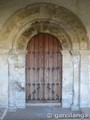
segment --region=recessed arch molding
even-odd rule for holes
[[[87,32],[84,25],[83,24],[79,18],[72,12],[66,8],[54,4],[40,3],[41,4],[37,4],[29,5],[24,8],[22,8],[15,12],[7,21],[3,27],[3,30],[0,31],[0,40],[1,44],[0,45],[0,49],[3,48],[9,50],[14,49],[15,51],[20,50],[25,50],[27,44],[31,37],[40,32],[52,34],[58,38],[61,43],[63,49],[72,50],[84,50],[89,49],[88,42]],[[6,44],[4,43],[8,43],[8,45]]]

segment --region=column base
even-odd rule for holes
[[[9,106],[8,111],[11,112],[16,112],[17,109],[16,106]]]
[[[72,112],[73,111],[79,111],[80,109],[81,108],[77,105],[71,105]]]

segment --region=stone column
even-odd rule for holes
[[[10,56],[9,54],[8,61],[8,72],[9,70],[8,75],[9,79],[8,84],[9,86],[8,87],[9,91],[8,96],[9,97],[8,106],[9,111],[15,111],[16,109],[15,100],[14,95],[13,91],[14,93],[14,85],[15,77],[14,73],[15,75],[14,70],[14,66],[16,59],[15,61],[16,57],[16,56],[12,54]]]
[[[21,51],[19,51],[17,55],[18,55],[17,65],[15,67],[15,77],[16,85],[15,83],[16,89],[14,90],[16,99],[16,104],[17,108],[25,108],[26,102],[26,95],[25,97],[26,93],[26,82],[25,78],[26,80],[25,73],[26,75],[25,68],[25,62],[26,52],[24,51],[19,52]]]
[[[80,101],[80,56],[79,52],[73,51],[71,51],[71,55],[73,55],[71,57],[73,65],[73,101],[71,106],[72,110],[79,110],[80,106],[79,99]]]
[[[20,51],[17,53],[13,54],[13,53],[9,55],[8,62],[9,70],[8,68],[9,74],[9,83],[8,81],[9,85],[9,110],[12,111],[16,110],[18,108],[25,108],[25,61],[26,51],[22,52],[24,51]]]
[[[72,87],[72,81],[73,77],[72,68],[71,56],[69,51],[67,50],[63,50],[62,53],[62,107],[65,108],[70,108],[72,103],[72,96],[73,92]]]
[[[90,107],[90,94],[89,96],[90,88],[90,50],[80,50],[81,62],[81,70],[80,85],[80,107],[82,108],[86,107]]]

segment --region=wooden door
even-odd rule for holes
[[[61,100],[61,92],[62,88],[61,84],[62,76],[62,57],[60,51],[60,45],[57,39],[57,38],[54,37],[48,34],[40,33],[32,38],[29,42],[27,48],[28,54],[27,52],[26,59],[26,101],[29,102],[60,102]]]

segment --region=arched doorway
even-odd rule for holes
[[[73,105],[76,110],[76,107],[80,107],[80,104],[79,97],[83,96],[83,89],[80,88],[80,81],[84,81],[81,79],[87,79],[83,77],[82,78],[83,72],[81,72],[84,67],[81,67],[84,65],[82,61],[80,66],[80,61],[84,60],[80,53],[82,50],[82,55],[86,55],[85,51],[88,50],[89,46],[89,42],[87,34],[87,31],[85,27],[79,18],[72,12],[68,9],[64,7],[55,4],[49,3],[51,4],[44,3],[42,3],[38,4],[31,4],[19,10],[12,15],[8,20],[3,27],[2,31],[0,33],[1,45],[3,49],[2,50],[6,53],[8,53],[8,81],[8,96],[8,102],[7,100],[9,110],[10,109],[21,108],[26,106],[26,75],[25,71],[26,65],[25,67],[26,61],[25,63],[26,57],[26,49],[28,41],[35,35],[38,33],[46,33],[51,34],[57,37],[60,42],[62,46],[62,58],[63,56],[62,63],[62,70],[63,68],[62,77],[62,107],[66,107],[69,108]],[[83,82],[81,82],[82,88],[83,86]],[[7,51],[4,51],[5,47]],[[76,66],[77,65],[74,70],[74,65]],[[83,102],[81,98],[81,100],[83,106]],[[76,77],[78,78],[76,81]],[[75,86],[76,84],[77,88]],[[80,55],[80,60],[79,58]],[[76,61],[71,61],[74,60]]]
[[[37,102],[44,103],[48,103],[57,102],[55,103],[61,102],[62,92],[62,57],[60,51],[61,47],[59,42],[58,39],[51,35],[49,34],[42,33],[35,35],[28,43],[27,48],[28,54],[27,52],[26,59],[26,101],[31,103],[35,102],[36,104]]]

